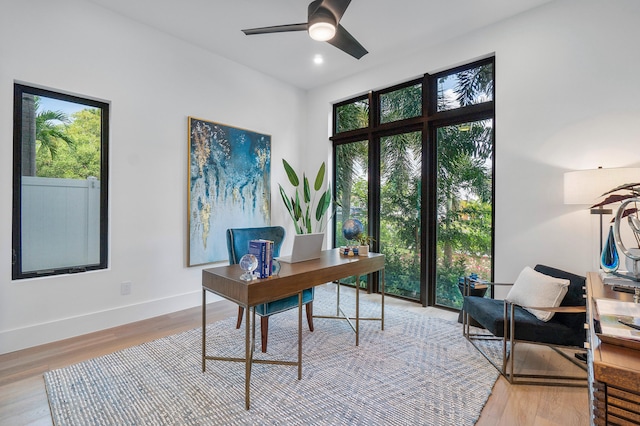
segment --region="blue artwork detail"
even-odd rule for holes
[[[225,233],[228,228],[270,226],[270,136],[189,117],[190,142],[189,187],[189,247],[188,262],[189,266],[204,264],[227,259]]]
[[[610,227],[608,236],[605,242],[601,256],[601,266],[604,272],[608,273],[617,271],[619,267],[619,257],[614,238],[613,227]]]

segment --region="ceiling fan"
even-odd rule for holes
[[[369,52],[345,29],[338,23],[352,0],[315,0],[308,5],[308,22],[304,23],[274,26],[241,30],[247,35],[300,31],[308,31],[311,38],[320,41],[325,41],[357,59],[359,59]]]

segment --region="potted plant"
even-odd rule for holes
[[[371,243],[376,240],[362,232],[356,238],[359,244],[358,249],[358,255],[361,256],[367,256],[369,251],[369,247]]]
[[[287,161],[283,159],[283,165],[289,181],[294,188],[294,195],[288,196],[281,184],[279,185],[280,193],[283,201],[293,221],[295,228],[297,234],[302,234],[315,232],[320,233],[324,232],[326,224],[325,217],[333,201],[334,206],[333,211],[335,211],[336,202],[332,197],[332,193],[330,183],[327,187],[326,191],[321,190],[324,186],[326,167],[324,161],[317,172],[315,178],[312,192],[307,176],[304,172],[300,181],[297,173]],[[313,219],[315,219],[316,229],[313,230]]]

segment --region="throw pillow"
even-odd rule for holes
[[[527,266],[523,270],[518,277],[508,294],[506,300],[517,305],[535,307],[559,307],[568,290],[570,280],[557,278],[540,273]],[[542,321],[548,321],[553,317],[554,313],[540,310],[525,308]]]

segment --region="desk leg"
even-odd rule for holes
[[[303,293],[299,291],[298,298],[298,356],[298,380],[301,380],[302,376],[302,299]]]
[[[206,290],[203,289],[202,292],[202,372],[205,372],[206,356]]]
[[[247,306],[245,308],[246,317],[245,320],[246,329],[245,334],[245,406],[246,410],[250,410],[250,387],[251,365],[251,343],[250,334],[251,326],[250,328],[251,317],[250,313],[251,309]]]
[[[355,276],[356,294],[356,324],[355,328],[356,328],[355,332],[356,336],[356,346],[359,346],[359,292],[360,288],[359,281],[359,276]]]
[[[256,332],[256,326],[255,328],[256,322],[256,314],[255,305],[252,309],[252,321],[253,325],[251,333],[251,357],[253,357],[253,353],[255,352]]]
[[[382,269],[381,272],[381,330],[384,330],[384,307],[385,287],[385,282],[384,269]]]

